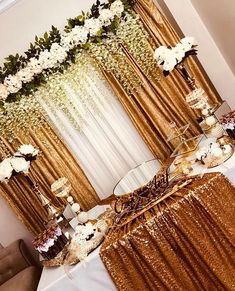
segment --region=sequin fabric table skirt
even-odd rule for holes
[[[177,192],[152,209],[147,211],[143,215],[124,226],[117,228],[110,232],[101,248],[100,256],[113,280],[119,290],[137,291],[154,290],[235,290],[235,188],[226,177],[219,173],[209,173],[201,177],[194,177],[192,183]]]

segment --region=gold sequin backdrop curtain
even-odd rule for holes
[[[38,181],[42,192],[46,197],[50,199],[55,206],[60,207],[66,202],[53,196],[50,190],[50,185],[57,179],[64,176],[68,178],[72,185],[72,189],[71,193],[85,211],[93,207],[99,203],[99,198],[80,167],[77,162],[63,142],[58,138],[53,129],[48,126],[45,127],[40,129],[36,132],[32,131],[29,134],[25,134],[20,137],[12,144],[1,138],[1,149],[7,153],[8,151],[11,153],[15,152],[18,146],[23,143],[30,143],[39,148],[42,154],[36,159],[38,160],[32,162],[30,170],[32,174]],[[43,220],[46,214],[39,201],[35,193],[33,193],[24,176],[19,175],[19,176],[12,178],[8,184],[0,183],[0,193],[8,202],[19,218],[34,235],[40,232],[44,229]]]
[[[191,134],[196,134],[200,131],[196,122],[197,114],[189,108],[185,101],[185,96],[190,90],[185,82],[177,72],[173,72],[167,77],[162,76],[159,81],[148,78],[141,69],[138,63],[128,50],[126,46],[124,49],[125,54],[136,74],[142,82],[141,86],[136,92],[131,95],[127,94],[113,73],[108,72],[104,70],[104,75],[109,82],[116,93],[120,101],[143,138],[155,156],[163,160],[170,154],[170,146],[165,142],[167,134],[170,130],[169,125],[169,121],[175,121],[178,126],[190,123],[191,127]],[[160,45],[169,45],[174,46],[180,39],[176,32],[168,21],[155,5],[152,0],[136,0],[134,10],[140,17],[145,28],[149,35],[149,41],[153,50]],[[191,56],[188,60],[189,65],[198,83],[207,93],[212,104],[222,101],[213,87],[207,80],[194,59]]]

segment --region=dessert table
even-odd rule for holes
[[[117,290],[113,282],[117,285],[120,290],[156,290],[156,285],[160,290],[167,289],[181,290],[182,279],[188,290],[200,290],[204,288],[197,282],[201,275],[200,269],[204,271],[203,284],[209,284],[209,280],[214,280],[217,288],[228,286],[235,283],[228,278],[219,265],[224,265],[227,271],[231,273],[232,266],[231,259],[235,262],[234,254],[230,250],[235,243],[234,222],[235,207],[234,203],[235,189],[222,174],[206,174],[199,180],[203,183],[199,187],[207,189],[200,196],[196,191],[194,197],[190,189],[182,190],[162,204],[155,210],[135,222],[139,227],[135,228],[132,224],[116,232],[116,236],[113,231],[103,245],[91,253],[84,262],[71,267],[44,268],[37,291],[65,291],[76,290],[85,291],[89,290],[104,291],[110,291]],[[201,165],[195,166],[193,174],[216,172],[221,172],[225,175],[235,184],[235,154],[230,159],[220,166],[205,170]],[[220,271],[223,275],[224,283],[218,283],[217,275]],[[217,181],[217,186],[206,187],[210,179]],[[189,277],[195,267],[197,269],[190,280]],[[145,249],[151,251],[151,255],[143,253]],[[141,280],[146,281],[148,286],[142,285]],[[154,236],[145,236],[152,231]],[[127,235],[127,229],[131,230],[130,236]],[[177,283],[178,278],[182,278],[181,283]],[[147,224],[141,229],[143,221]],[[220,262],[217,262],[216,256],[220,257]],[[201,263],[195,266],[195,260]],[[212,252],[213,248],[220,252]],[[203,259],[209,256],[209,261]],[[147,231],[143,235],[142,230]],[[156,214],[153,219],[152,213]],[[169,223],[167,228],[165,222]],[[215,271],[211,272],[210,267]]]
[[[192,180],[190,184],[180,189],[155,206],[149,209],[134,219],[110,232],[106,238],[100,250],[100,256],[119,291],[120,290],[152,291],[160,290],[233,290],[235,286],[235,226],[235,188],[227,178],[221,173],[205,173],[202,178],[198,176],[186,178]],[[152,191],[152,188],[143,187],[143,191]]]

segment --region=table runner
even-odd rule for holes
[[[199,176],[193,177],[193,182],[156,206],[125,226],[114,230],[110,232],[102,246],[100,253],[101,258],[118,289],[131,291],[144,290],[230,290],[235,290],[235,252],[235,187],[221,173],[209,173],[200,178]]]

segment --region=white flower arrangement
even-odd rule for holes
[[[37,155],[38,155],[39,151],[39,150],[30,144],[25,144],[21,145],[18,149],[18,153],[19,153],[24,156],[29,156],[27,155],[34,157]]]
[[[34,57],[32,59],[31,57],[27,66],[28,67],[31,69],[34,74],[35,75],[40,74],[42,72],[43,68],[39,60],[40,59],[38,59]]]
[[[102,25],[106,26],[110,25],[112,20],[113,20],[115,15],[113,13],[110,9],[101,9],[100,13],[99,18],[98,18]]]
[[[196,43],[194,38],[192,37],[186,37],[180,40],[180,41],[175,47],[171,47],[161,46],[156,49],[154,53],[154,57],[156,60],[158,65],[163,71],[165,75],[168,75],[170,71],[172,71],[175,67],[177,65],[183,61],[184,59],[190,55],[196,54],[196,49],[197,43]]]
[[[101,21],[97,18],[89,18],[91,19],[86,19],[84,25],[84,26],[89,32],[90,36],[95,36],[99,32],[102,27],[102,25]]]
[[[5,101],[10,94],[17,93],[22,87],[22,83],[27,83],[32,81],[36,75],[40,74],[44,70],[56,67],[66,59],[68,51],[73,48],[79,44],[85,44],[88,40],[88,34],[92,37],[96,36],[103,26],[109,26],[114,18],[116,16],[120,18],[124,10],[124,6],[121,0],[116,0],[111,4],[109,9],[105,8],[99,10],[100,14],[98,18],[94,18],[94,17],[86,19],[85,20],[84,26],[76,26],[69,32],[62,35],[60,43],[53,43],[50,50],[46,49],[40,53],[41,54],[37,57],[30,58],[30,59],[26,67],[20,70],[14,75],[8,75],[5,79],[3,84],[0,84],[0,100]]]
[[[7,88],[7,91],[10,93],[17,93],[22,87],[22,82],[18,76],[16,75],[9,75],[5,78],[4,83],[4,84]]]
[[[111,12],[115,15],[119,17],[121,17],[122,14],[124,10],[124,6],[122,2],[123,1],[118,0],[114,2],[113,2],[110,7]]]
[[[16,74],[18,78],[19,78],[21,82],[26,83],[27,83],[33,80],[34,74],[34,73],[29,66],[27,67],[22,69]]]
[[[0,164],[0,182],[8,182],[11,177],[19,173],[28,173],[30,166],[31,161],[34,159],[39,152],[39,150],[35,148],[31,145],[21,145],[18,149],[18,151],[11,157],[9,157],[3,160]]]

